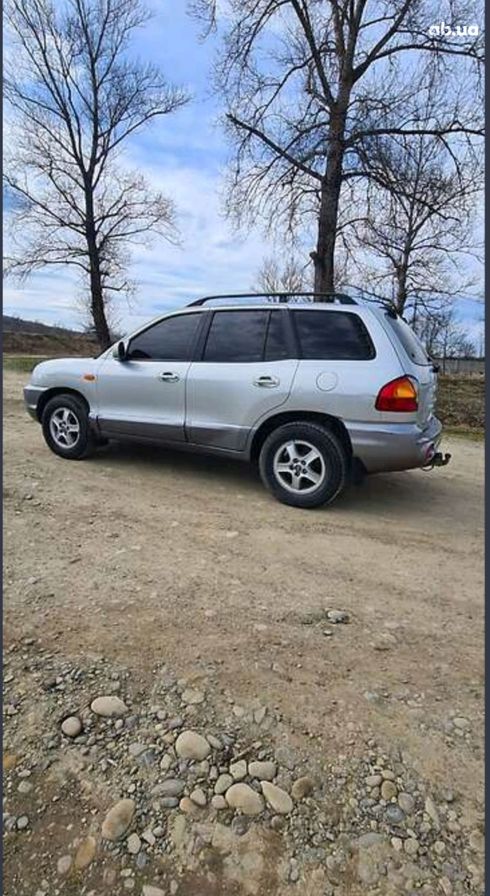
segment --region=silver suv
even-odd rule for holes
[[[449,460],[437,451],[442,426],[434,415],[436,370],[410,327],[390,309],[356,302],[350,297],[338,294],[313,302],[313,295],[289,296],[237,296],[202,299],[147,324],[94,359],[51,360],[37,365],[24,392],[28,412],[42,424],[44,438],[53,452],[67,459],[81,459],[109,440],[138,440],[257,462],[263,482],[280,502],[309,509],[333,500],[353,475],[441,465]]]

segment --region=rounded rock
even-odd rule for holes
[[[396,786],[392,781],[388,780],[384,780],[381,786],[381,797],[385,800],[389,802],[392,798],[397,796],[397,790]]]
[[[109,811],[106,816],[102,825],[102,837],[113,842],[124,836],[132,821],[136,806],[135,801],[131,799],[122,799],[115,804]]]
[[[264,803],[262,797],[248,785],[243,783],[234,783],[227,791],[225,795],[227,804],[232,808],[239,809],[246,815],[258,815],[264,810]]]
[[[183,759],[188,759],[201,761],[207,757],[211,750],[210,744],[203,736],[196,732],[191,730],[185,730],[179,734],[175,742],[175,749],[179,757]]]
[[[70,738],[74,738],[78,736],[82,731],[82,724],[79,718],[75,716],[70,716],[63,721],[61,725],[62,733],[66,736]]]
[[[277,768],[276,764],[271,761],[253,761],[248,763],[248,772],[250,776],[259,780],[272,781],[276,774]]]
[[[281,815],[289,814],[293,808],[293,802],[288,793],[281,788],[269,782],[263,781],[261,784],[263,794],[267,802],[274,812]]]
[[[24,815],[17,818],[16,825],[16,826],[18,830],[24,830],[28,827],[29,823],[29,821],[28,816]]]
[[[224,774],[220,774],[215,784],[214,789],[215,794],[221,795],[221,794],[225,793],[228,788],[233,784],[233,779],[231,775],[227,773],[222,773]]]
[[[205,794],[202,788],[198,787],[191,792],[190,797],[191,801],[196,805],[203,808],[207,805],[207,799]]]
[[[227,803],[225,797],[220,794],[215,794],[211,800],[211,804],[212,808],[218,811],[225,809],[227,807]]]
[[[132,855],[137,855],[141,848],[141,842],[140,838],[137,833],[133,833],[127,838],[126,845],[128,852]]]
[[[419,847],[419,843],[417,839],[411,837],[404,841],[404,849],[408,854],[412,856],[416,856],[418,852]]]
[[[81,870],[89,866],[95,856],[96,848],[96,841],[94,837],[90,836],[84,839],[78,848],[75,857],[74,864],[77,869]]]
[[[294,799],[298,801],[303,799],[307,796],[313,791],[314,787],[314,783],[311,778],[307,776],[303,776],[295,781],[292,786],[291,792]]]
[[[58,875],[62,876],[66,875],[69,871],[72,865],[72,857],[69,855],[65,855],[58,860],[57,865],[57,871]]]
[[[239,781],[246,777],[247,773],[247,763],[243,760],[239,760],[230,764],[229,769],[230,773],[235,781]]]
[[[91,710],[97,715],[104,717],[119,717],[128,712],[128,709],[123,701],[118,697],[114,695],[106,695],[95,698],[91,704]]]
[[[411,794],[401,792],[398,796],[398,803],[401,808],[405,813],[410,814],[412,813],[415,805],[415,801]]]

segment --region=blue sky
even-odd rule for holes
[[[165,310],[182,305],[201,295],[251,290],[263,257],[273,253],[273,242],[259,228],[247,234],[237,234],[222,213],[223,176],[227,158],[227,148],[219,122],[220,108],[209,87],[210,71],[216,47],[216,40],[199,41],[200,25],[185,14],[186,3],[167,0],[153,0],[154,19],[135,37],[134,50],[143,59],[158,62],[169,78],[187,87],[192,95],[191,103],[175,114],[156,121],[149,129],[134,137],[125,150],[124,164],[142,171],[153,185],[174,199],[177,209],[181,240],[176,247],[159,238],[144,247],[133,247],[130,274],[137,285],[136,295],[129,307],[123,299],[116,310],[122,329],[128,331]],[[80,283],[69,269],[50,269],[32,276],[23,284],[7,281],[4,287],[4,312],[26,318],[80,327]],[[477,301],[461,299],[457,304],[458,315],[477,338],[482,328],[483,305]],[[5,236],[8,242],[8,218]]]

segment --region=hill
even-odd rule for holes
[[[28,355],[40,355],[53,357],[63,355],[94,355],[100,351],[97,342],[83,332],[57,326],[53,326],[36,321],[26,320],[19,317],[3,315],[3,347],[4,353]]]

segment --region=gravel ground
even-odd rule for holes
[[[454,461],[443,470],[374,477],[346,493],[332,508],[309,513],[284,507],[268,496],[249,467],[145,448],[110,446],[83,464],[61,461],[45,448],[39,427],[24,414],[19,395],[25,375],[5,374],[4,755],[5,896],[97,896],[104,893],[149,896],[300,896],[483,894],[483,680],[482,445],[460,439],[447,440]]]

